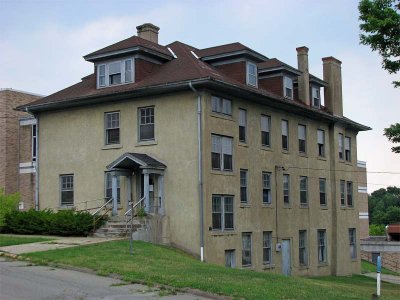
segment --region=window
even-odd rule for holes
[[[287,150],[289,149],[288,138],[288,121],[286,120],[282,120],[281,125],[282,123],[282,148],[283,150]]]
[[[247,175],[248,171],[246,170],[242,170],[241,168],[240,173],[240,199],[241,203],[246,203],[248,202],[247,191],[248,180]]]
[[[117,84],[125,83],[129,83],[134,81],[133,63],[134,63],[133,59],[127,59],[123,60],[113,61],[106,64],[102,64],[97,66],[98,80],[98,87],[104,87]]]
[[[255,64],[247,62],[247,84],[253,86],[257,86],[257,67]]]
[[[272,203],[271,188],[271,173],[267,172],[263,172],[262,174],[262,178],[263,196],[263,204],[270,204]]]
[[[318,154],[320,157],[324,157],[325,155],[325,134],[324,130],[317,130],[317,136],[318,150]]]
[[[112,198],[112,174],[110,173],[106,173],[105,178],[105,201],[107,201]],[[120,176],[117,176],[117,203],[120,203]]]
[[[32,127],[32,161],[35,162],[37,157],[37,132],[37,128],[35,124],[33,124]]]
[[[288,205],[290,200],[289,197],[290,192],[289,188],[290,184],[290,179],[288,174],[284,174],[283,177],[283,190],[284,204]]]
[[[251,233],[242,233],[242,266],[249,266],[252,264],[251,259],[252,249]]]
[[[344,180],[340,180],[340,202],[341,206],[345,206],[346,205],[345,202],[345,182]]]
[[[349,162],[351,161],[351,141],[350,137],[345,137],[345,160]]]
[[[115,144],[119,144],[120,142],[120,112],[108,112],[110,113],[105,113],[105,143],[106,145]]]
[[[326,192],[326,179],[324,178],[319,178],[319,192],[320,204],[321,206],[325,206],[327,205]]]
[[[298,134],[299,148],[299,152],[304,153],[306,152],[306,126],[304,125],[298,125]]]
[[[339,133],[338,136],[338,145],[339,155],[339,159],[344,159],[344,155],[343,157],[344,151],[344,139],[343,134]]]
[[[308,265],[307,252],[307,231],[305,230],[300,230],[299,233],[299,262],[300,266],[306,266]]]
[[[271,252],[272,244],[272,232],[270,231],[266,231],[264,232],[263,233],[263,263],[264,265],[271,264],[272,262],[272,250]]]
[[[232,138],[215,135],[212,135],[212,169],[226,171],[232,171]]]
[[[155,136],[154,131],[154,107],[147,107],[143,108],[139,108],[139,140],[141,141],[154,140]]]
[[[261,142],[262,146],[266,146],[269,147],[271,146],[270,137],[271,119],[271,117],[270,116],[262,115],[261,118]]]
[[[352,207],[353,205],[353,191],[352,182],[346,182],[347,190],[347,206]]]
[[[225,250],[225,266],[229,268],[234,268],[235,266],[235,250]]]
[[[284,76],[284,97],[288,98],[289,99],[293,99],[293,82],[292,78]]]
[[[212,230],[233,230],[234,226],[233,217],[233,196],[213,195],[212,198]]]
[[[355,259],[357,258],[356,243],[356,229],[354,228],[349,228],[349,239],[350,253],[351,259]]]
[[[321,263],[325,263],[327,262],[327,258],[326,231],[325,229],[321,229],[317,231],[318,239],[318,262]]]
[[[307,177],[303,176],[300,176],[300,188],[299,186],[300,192],[300,204],[304,206],[305,205],[307,205],[308,201],[308,181]]]
[[[212,103],[212,112],[220,113],[223,114],[228,115],[232,115],[232,101],[227,99],[220,98],[220,97],[213,96],[211,97]]]
[[[320,96],[320,88],[318,87],[312,87],[312,105],[317,108],[320,108],[321,99]]]
[[[246,137],[247,116],[247,111],[243,109],[239,109],[239,141],[245,143],[246,143],[247,138]]]
[[[73,187],[74,189],[73,179],[73,175],[60,175],[60,202],[61,206],[72,206],[74,203],[74,194]]]

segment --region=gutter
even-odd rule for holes
[[[35,210],[38,211],[39,209],[39,133],[39,116],[31,112],[27,106],[25,109],[27,113],[33,115],[36,120],[36,155],[35,174]]]
[[[204,208],[203,181],[202,152],[202,107],[201,103],[202,97],[200,93],[194,88],[190,80],[189,85],[190,89],[197,95],[197,123],[198,145],[198,179],[199,201],[199,209],[200,225],[199,223],[200,229],[200,253],[201,261],[204,262]]]

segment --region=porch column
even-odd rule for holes
[[[117,210],[118,206],[117,199],[118,195],[117,188],[117,176],[114,171],[112,174],[112,200],[113,198],[112,205],[112,214],[113,216],[117,215]]]
[[[130,205],[129,204],[132,200],[132,175],[127,175],[129,176],[126,176],[127,181],[126,188],[126,199],[127,207],[126,211],[128,211],[130,209]]]
[[[144,173],[144,188],[145,206],[145,212],[148,213],[150,212],[150,206],[149,189],[149,175],[148,173]]]
[[[164,210],[164,176],[162,175],[158,175],[158,196],[160,205],[159,212],[160,215],[164,215],[165,211]]]

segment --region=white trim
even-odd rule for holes
[[[211,60],[216,59],[229,57],[231,56],[242,55],[246,54],[252,56],[261,60],[262,61],[264,61],[268,59],[268,58],[262,55],[249,50],[238,50],[240,51],[236,51],[219,54],[207,56],[203,56],[201,59],[206,61],[207,60]]]
[[[258,71],[257,64],[249,61],[246,61],[246,84],[250,86],[257,87],[258,87]],[[249,68],[252,66],[254,66],[255,70],[255,74],[250,74]],[[255,84],[250,83],[250,76],[255,76]]]
[[[176,55],[170,47],[167,48],[174,58],[176,59],[178,57]]]
[[[106,58],[111,56],[123,54],[135,51],[139,51],[142,50],[148,53],[153,54],[160,57],[168,59],[168,55],[163,53],[156,50],[153,50],[146,47],[136,46],[138,47],[135,47],[119,50],[114,51],[101,54],[83,57],[87,61],[98,59],[101,58]]]
[[[367,191],[367,186],[358,186],[358,193],[367,193],[365,194],[369,193]]]
[[[359,219],[364,219],[368,220],[370,218],[367,216],[359,216]]]
[[[36,173],[36,168],[32,166],[33,167],[20,168],[19,173],[22,174],[32,173]]]
[[[357,167],[362,168],[366,168],[367,166],[366,165],[366,161],[357,160]]]
[[[35,93],[28,92],[21,90],[19,90],[11,88],[0,88],[0,91],[10,91],[15,92],[22,93],[34,96],[42,97],[46,97],[46,95],[39,94]]]
[[[37,123],[35,118],[30,118],[28,119],[22,119],[18,122],[20,122],[20,126],[36,125],[36,123]]]
[[[197,59],[199,59],[199,57],[192,51],[190,51],[193,56]]]
[[[359,212],[359,216],[362,217],[360,216],[364,216],[368,217],[369,215],[369,213],[367,212]]]
[[[35,167],[36,165],[36,163],[34,162],[26,162],[24,163],[20,163],[19,166],[21,168],[26,168]]]

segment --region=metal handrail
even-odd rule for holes
[[[133,218],[134,217],[133,212],[136,207],[145,200],[145,197],[143,197],[134,205],[128,210],[125,212],[124,217],[125,215],[126,231],[128,228],[128,224]]]
[[[130,214],[132,210],[136,208],[139,204],[145,200],[145,197],[142,198],[132,207],[128,210],[126,211],[124,215],[126,216]]]
[[[93,218],[93,234],[95,231],[96,227],[96,223],[100,220],[109,212],[111,208],[109,206],[107,209],[107,205],[114,200],[112,199],[114,198],[110,198],[107,202],[98,209],[92,214]],[[100,216],[96,218],[96,215],[104,208],[106,208],[105,212]]]
[[[97,214],[105,207],[111,202],[112,202],[113,199],[111,197],[107,202],[98,209],[93,213],[92,212],[92,216],[95,216]]]

